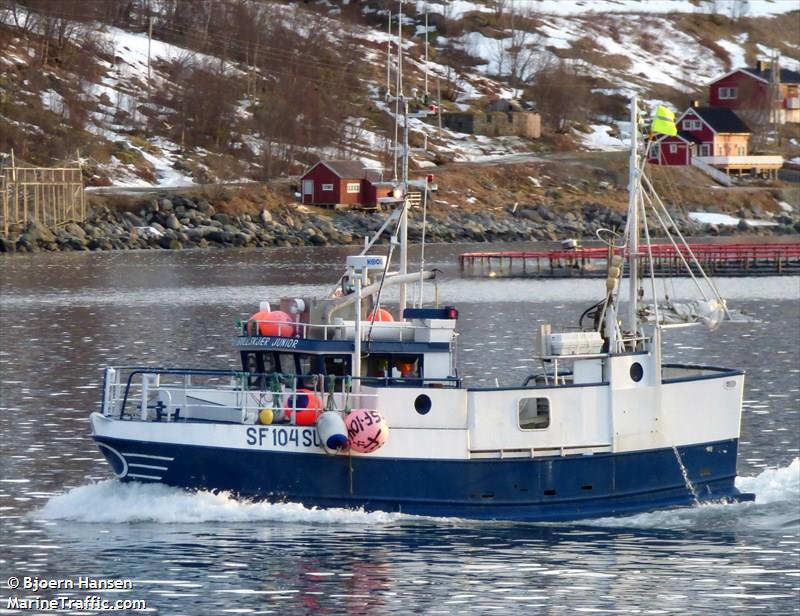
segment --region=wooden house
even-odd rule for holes
[[[345,160],[322,160],[309,168],[301,177],[300,185],[303,204],[331,206],[342,205],[375,207],[380,200],[389,197],[394,185],[382,181],[382,171],[367,167],[359,161]]]
[[[783,123],[800,123],[800,72],[771,66],[771,62],[759,61],[755,67],[738,68],[716,79],[709,84],[709,106],[732,109],[772,111],[768,119]],[[767,104],[772,90],[774,99],[771,107]]]
[[[669,165],[708,165],[727,171],[770,171],[778,169],[783,163],[781,156],[753,156],[748,153],[751,131],[732,109],[722,108],[693,106],[680,115],[676,122],[678,134],[674,136],[661,136],[650,146],[649,159],[650,164]]]

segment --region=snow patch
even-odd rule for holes
[[[731,216],[726,214],[703,212],[690,212],[688,215],[691,220],[704,224],[720,225],[727,226],[737,226],[743,219],[746,224],[753,227],[760,226],[777,226],[777,223],[769,221],[746,219]]]

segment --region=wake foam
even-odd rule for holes
[[[800,502],[800,458],[795,458],[788,467],[782,468],[765,470],[755,477],[737,477],[735,484],[741,492],[748,492],[756,494],[756,502],[760,504],[785,501],[796,503]]]
[[[175,523],[236,522],[262,521],[331,524],[387,524],[405,516],[380,512],[370,513],[358,510],[308,508],[296,503],[275,504],[239,500],[226,493],[193,492],[162,485],[134,483],[122,483],[115,480],[105,481],[76,488],[50,499],[43,508],[33,514],[36,518],[46,520],[62,520],[91,523],[123,523],[146,522]]]
[[[716,530],[743,525],[765,529],[797,526],[800,522],[797,513],[797,506],[800,501],[800,458],[795,458],[787,467],[765,470],[754,477],[738,477],[734,483],[741,492],[755,493],[756,501],[733,504],[710,503],[697,506],[656,511],[626,516],[600,518],[586,521],[586,525],[612,527],[675,529]]]

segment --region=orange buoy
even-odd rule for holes
[[[374,310],[369,313],[367,317],[367,321],[388,322],[393,322],[394,320],[393,316],[387,309],[380,308],[376,311]]]
[[[286,312],[280,311],[259,311],[251,316],[248,322],[248,333],[257,333],[262,336],[271,336],[292,337],[295,333],[295,326],[293,320]]]
[[[306,389],[297,389],[296,393],[290,396],[284,406],[284,418],[290,418],[294,409],[296,415],[295,424],[306,426],[315,425],[320,414],[322,413],[323,407],[321,399],[315,395],[314,391]]]

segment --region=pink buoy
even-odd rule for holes
[[[370,409],[353,409],[345,418],[345,424],[347,428],[349,446],[353,451],[361,453],[370,453],[375,451],[385,444],[388,438],[389,428],[383,417],[378,411]]]
[[[268,336],[291,337],[295,335],[295,326],[293,320],[286,312],[280,311],[259,311],[251,316],[248,322],[248,330],[251,334],[255,332],[262,336]]]

